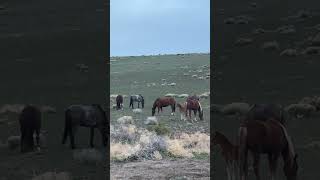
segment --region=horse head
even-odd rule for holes
[[[297,159],[298,155],[296,154],[295,154],[292,160],[293,161],[286,161],[286,162],[283,169],[285,174],[287,178],[287,180],[296,180],[297,178],[297,174],[298,168]]]

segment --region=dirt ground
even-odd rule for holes
[[[300,54],[296,56],[280,56],[280,53],[287,48],[297,49],[298,52],[302,52],[309,44],[303,41],[309,37],[313,37],[320,31],[315,28],[307,28],[313,27],[319,23],[319,15],[320,9],[315,6],[316,1],[256,1],[256,7],[253,7],[251,1],[242,1],[228,0],[222,2],[216,3],[216,12],[214,20],[214,44],[215,50],[213,64],[216,77],[212,80],[213,91],[212,104],[226,104],[234,102],[261,103],[278,103],[283,105],[287,105],[298,102],[302,98],[307,96],[320,95],[319,76],[320,74],[319,69],[320,65],[319,54],[306,55]],[[319,129],[319,113],[316,113],[310,118],[291,120],[288,125],[288,132],[293,139],[294,145],[299,156],[298,161],[299,166],[298,177],[300,179],[316,180],[320,178],[317,165],[320,160],[320,154],[317,148],[308,148],[307,144],[319,140],[320,136]],[[212,114],[212,125],[214,129],[223,133],[235,143],[238,131],[239,123],[235,117],[226,117]],[[227,179],[225,164],[218,148],[213,148],[213,179]],[[246,24],[225,24],[224,19],[240,15],[245,15],[253,18]],[[289,16],[294,16],[298,14],[299,10],[306,10],[315,12],[312,16],[303,20],[295,18],[284,19]],[[263,50],[263,44],[269,41],[277,41],[279,45],[279,50]],[[280,33],[273,30],[285,25],[293,25],[295,31],[288,33]],[[261,173],[265,177],[268,172],[268,167],[264,156],[261,165]],[[240,38],[248,38],[252,40],[239,46],[235,45],[236,41]],[[261,28],[272,31],[258,34],[252,33],[256,28]],[[280,165],[278,171],[278,175],[283,179],[282,165]],[[254,178],[252,170],[249,180]]]
[[[210,164],[209,160],[193,160],[182,159],[178,160],[172,160],[150,161],[151,160],[146,161],[123,163],[111,164],[111,179],[117,180],[126,179],[166,179],[175,180],[182,179],[187,180],[191,179],[208,180],[210,179],[209,175],[210,169]]]

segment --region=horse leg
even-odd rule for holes
[[[275,180],[276,171],[277,167],[278,159],[279,155],[275,154],[269,154],[268,156],[269,162],[270,172],[270,176],[271,180]]]
[[[239,130],[239,170],[240,180],[246,180],[247,178],[248,170],[247,163],[248,165],[247,158],[248,153],[247,144],[247,129],[243,127],[242,126]]]
[[[259,169],[259,167],[260,157],[258,153],[255,153],[253,154],[254,158],[254,162],[253,167],[254,165],[254,172],[257,180],[260,180]]]
[[[157,106],[158,112],[159,115],[160,110],[159,106],[158,108]]]
[[[138,102],[138,108],[140,108],[140,102]]]
[[[90,147],[93,148],[94,146],[93,142],[94,136],[94,129],[92,126],[90,129]]]
[[[232,180],[231,175],[230,163],[229,165],[228,163],[226,167],[227,175],[228,180]]]
[[[197,120],[196,116],[197,114],[197,110],[193,110],[194,112],[194,114],[195,118],[194,116],[196,122]]]
[[[69,130],[70,138],[70,144],[72,149],[75,149],[75,141],[74,138],[75,140],[74,134],[74,130],[72,126],[71,126]]]
[[[40,130],[38,127],[36,130],[36,140],[37,146],[37,150],[40,150]]]

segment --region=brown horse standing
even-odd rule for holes
[[[33,136],[35,132],[36,134],[36,141],[38,149],[40,148],[40,139],[41,119],[41,113],[40,109],[35,106],[31,105],[26,105],[28,106],[25,106],[21,113],[19,117],[20,129],[21,134],[20,143],[21,152],[25,152],[34,150],[34,140]]]
[[[227,165],[227,170],[228,180],[235,180],[238,168],[239,163],[238,160],[239,160],[238,155],[238,148],[240,148],[236,145],[233,145],[223,134],[217,131],[215,131],[213,137],[213,145],[219,145],[222,151],[222,154],[225,161]]]
[[[172,115],[174,115],[175,111],[176,102],[174,98],[172,97],[164,97],[160,98],[157,98],[154,103],[152,109],[152,116],[156,115],[155,114],[155,109],[158,108],[158,115],[161,109],[161,113],[163,111],[162,108],[162,107],[166,107],[170,105],[172,110],[171,116]]]
[[[240,142],[239,146],[240,174],[241,180],[247,179],[248,171],[247,155],[249,150],[252,152],[254,159],[254,170],[257,180],[260,180],[259,172],[259,168],[260,154],[267,154],[269,162],[270,172],[271,179],[274,180],[277,167],[278,161],[279,156],[282,155],[284,162],[284,172],[288,180],[294,180],[296,179],[298,167],[297,162],[297,156],[294,152],[293,146],[291,141],[284,126],[277,120],[273,119],[270,119],[266,121],[257,120],[249,121],[242,123],[239,132],[239,138]]]
[[[178,109],[179,107],[180,114],[180,116],[181,114],[180,119],[185,121],[186,120],[186,116],[185,116],[187,109],[186,110],[187,103],[186,102],[182,104],[178,103],[177,104]]]
[[[203,110],[199,101],[194,99],[189,98],[187,99],[186,114],[187,118],[188,116],[188,111],[189,113],[189,118],[192,122],[191,117],[191,111],[193,111],[195,116],[195,121],[197,121],[196,117],[197,113],[197,111],[199,112],[199,116],[200,120],[203,120]]]
[[[116,98],[116,109],[119,110],[119,109],[123,109],[123,96],[122,95],[118,95]]]

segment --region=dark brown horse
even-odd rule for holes
[[[259,168],[260,154],[267,154],[269,162],[270,172],[271,179],[274,180],[277,167],[278,161],[279,156],[282,155],[284,162],[284,166],[283,170],[288,180],[294,180],[296,179],[298,167],[297,162],[297,156],[294,151],[292,143],[290,137],[289,137],[285,128],[278,120],[272,119],[264,121],[259,120],[247,121],[242,123],[239,129],[239,138],[240,142],[239,146],[240,174],[241,180],[247,179],[248,171],[248,164],[247,159],[248,151],[252,152],[254,159],[254,170],[257,180],[260,180],[259,172]]]
[[[197,121],[196,117],[197,113],[197,111],[199,112],[199,116],[200,120],[203,120],[203,110],[199,101],[194,99],[187,99],[187,104],[186,109],[187,109],[186,113],[186,117],[189,117],[189,118],[192,122],[191,117],[191,111],[195,112],[194,113],[195,119],[195,121]],[[189,112],[189,116],[188,115]]]
[[[123,109],[123,96],[122,95],[118,95],[116,98],[116,106],[117,104],[116,109],[118,109],[116,110]]]
[[[92,105],[73,105],[67,108],[65,112],[65,127],[62,142],[62,144],[65,144],[67,137],[70,136],[70,144],[72,149],[76,148],[75,147],[74,137],[75,133],[77,127],[81,126],[90,128],[90,146],[93,147],[94,129],[96,128],[100,131],[102,138],[102,142],[104,146],[106,146],[108,142],[108,129],[109,123],[107,118],[105,112],[100,105],[94,104]]]
[[[227,165],[227,170],[228,180],[235,180],[239,166],[238,149],[239,149],[238,145],[234,145],[228,140],[226,136],[225,136],[221,133],[217,131],[213,133],[213,143],[214,147],[216,145],[220,146],[220,147],[222,151],[222,155]]]
[[[161,109],[161,113],[163,111],[162,108],[165,107],[169,106],[170,104],[172,111],[171,115],[174,115],[175,111],[176,102],[174,98],[172,97],[160,97],[162,98],[157,98],[154,103],[152,109],[152,116],[156,115],[155,114],[155,109],[158,108],[158,115]]]
[[[25,152],[34,150],[34,140],[33,136],[35,132],[36,134],[36,141],[38,149],[40,148],[40,139],[41,119],[41,112],[39,108],[35,106],[31,105],[26,105],[28,106],[25,106],[21,113],[19,117],[20,129],[21,134],[20,143],[21,152]]]

